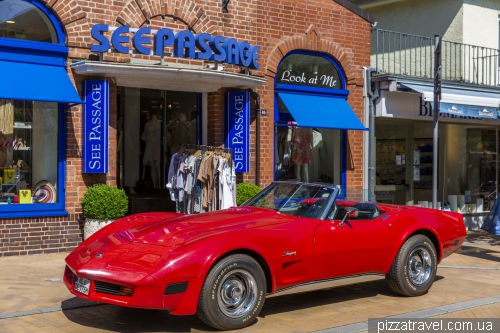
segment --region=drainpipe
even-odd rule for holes
[[[365,83],[367,86],[367,92],[369,99],[369,148],[368,171],[368,188],[370,193],[373,194],[375,193],[376,176],[375,173],[375,149],[376,145],[375,140],[375,106],[374,104],[375,100],[379,98],[379,82],[374,82],[375,88],[372,92],[372,85],[371,74],[376,70],[372,68],[365,68]]]
[[[256,92],[252,91],[254,92],[252,92],[255,98],[256,102],[256,108],[255,106],[256,112],[256,163],[255,184],[259,186],[260,186],[260,95]]]

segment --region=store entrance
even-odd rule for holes
[[[412,163],[412,156],[407,152],[411,152],[411,147],[408,146],[409,138],[409,122],[402,121],[396,123],[395,121],[387,122],[381,120],[377,120],[375,132],[376,134],[376,176],[375,195],[377,201],[394,204],[404,204],[411,198],[410,187],[411,179],[410,175]]]
[[[175,204],[170,200],[170,196],[166,186],[166,180],[171,156],[180,149],[182,144],[199,144],[201,135],[200,121],[201,117],[199,98],[199,94],[190,92],[166,91],[162,90],[120,87],[119,92],[118,133],[118,149],[119,185],[125,189],[130,201],[130,213],[150,211],[175,211]]]

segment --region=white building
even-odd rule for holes
[[[376,98],[372,98],[376,115],[375,122],[375,156],[374,167],[378,175],[375,189],[378,199],[396,203],[409,203],[427,205],[433,201],[434,146],[433,142],[434,62],[435,34],[441,37],[442,59],[441,63],[442,93],[438,131],[437,176],[437,202],[467,214],[468,228],[474,228],[482,223],[482,219],[497,197],[499,181],[499,157],[500,103],[499,68],[500,36],[499,32],[500,0],[352,0],[353,3],[375,16],[377,24],[372,33],[372,87]]]

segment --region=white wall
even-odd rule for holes
[[[374,15],[377,21],[377,28],[427,37],[432,37],[437,34],[448,40],[458,42],[462,42],[463,21],[463,15],[462,8],[463,0],[407,0],[409,1],[400,2],[374,7],[369,7],[365,10]]]
[[[499,23],[498,23],[500,12],[500,1],[496,0],[464,0],[464,16],[463,39],[463,43],[473,45],[481,46],[495,49],[499,49]]]

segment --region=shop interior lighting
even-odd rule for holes
[[[313,74],[316,75],[318,74],[318,65],[313,65]]]
[[[286,70],[291,71],[293,67],[291,62],[287,62],[286,66]]]
[[[11,24],[15,24],[15,21],[13,20],[7,20],[6,23]]]

